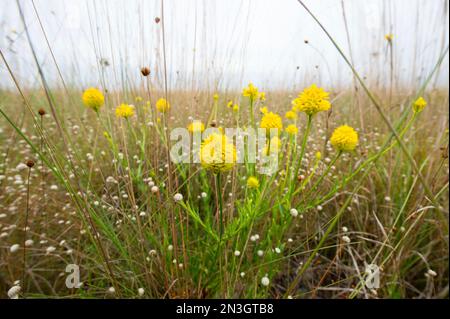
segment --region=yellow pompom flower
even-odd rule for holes
[[[204,131],[205,129],[205,125],[200,121],[195,121],[190,124],[189,124],[188,128],[189,132],[194,133],[200,133]]]
[[[169,110],[170,109],[170,105],[168,101],[166,99],[162,98],[161,98],[157,100],[156,105],[155,105],[157,110],[162,113],[163,113]]]
[[[321,160],[322,156],[321,152],[319,151],[317,152],[316,152],[315,156],[317,160]]]
[[[295,120],[297,117],[297,113],[293,111],[288,111],[287,113],[286,111],[285,118],[291,120]]]
[[[413,110],[415,113],[419,113],[427,106],[427,102],[426,101],[423,97],[419,97],[413,104]]]
[[[227,104],[228,109],[229,108],[232,108],[233,106],[233,101],[231,100],[229,100]]]
[[[351,151],[355,149],[358,143],[358,135],[356,131],[351,127],[347,125],[343,125],[335,129],[331,136],[330,141],[334,148],[335,148],[339,151]]]
[[[291,124],[287,126],[285,130],[288,134],[292,135],[296,135],[298,133],[298,129],[296,125],[292,124]]]
[[[84,92],[82,96],[82,100],[85,106],[90,108],[97,112],[104,103],[105,100],[103,95],[101,91],[95,88],[89,88],[84,91]]]
[[[227,137],[223,134],[213,133],[206,138],[202,143],[200,150],[200,161],[202,166],[206,169],[211,171],[216,174],[220,172],[224,172],[232,169],[235,164],[237,159],[235,146],[229,142]]]
[[[247,87],[243,89],[242,94],[244,97],[248,97],[252,100],[254,100],[257,98],[258,94],[258,89],[251,83],[249,83]]]
[[[329,101],[329,93],[313,84],[308,88],[301,92],[297,98],[292,101],[293,106],[293,110],[303,112],[310,116],[311,116],[321,111],[326,111],[330,109],[331,105]]]
[[[239,110],[239,105],[238,104],[234,104],[233,106],[233,110],[234,112],[238,112]]]
[[[134,115],[135,111],[135,109],[133,105],[123,104],[125,103],[123,103],[116,108],[115,112],[117,117],[128,118]]]
[[[392,42],[393,41],[394,35],[391,33],[385,35],[385,39],[389,42]]]
[[[265,105],[265,107],[260,108],[260,112],[263,114],[264,114],[268,113],[268,109]]]
[[[283,127],[281,118],[279,115],[272,112],[267,112],[269,113],[265,113],[261,120],[260,127],[266,129],[268,134],[270,129],[278,129],[280,133]]]
[[[256,177],[252,176],[250,176],[247,180],[247,186],[248,188],[252,188],[254,189],[259,188],[260,182],[259,184],[259,180]]]

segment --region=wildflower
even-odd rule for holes
[[[236,257],[240,256],[241,252],[240,254],[240,251],[236,250],[234,253],[234,254]]]
[[[166,99],[162,98],[160,98],[156,103],[156,108],[159,112],[164,113],[170,109],[170,105],[168,101]]]
[[[122,117],[127,119],[128,118],[134,115],[134,107],[135,106],[122,103],[121,105],[116,108],[115,112],[117,117]]]
[[[385,40],[389,42],[392,42],[393,40],[394,35],[391,33],[385,35]]]
[[[249,83],[247,87],[243,89],[242,94],[245,97],[249,97],[252,101],[256,99],[258,95],[258,89],[251,83]]]
[[[268,277],[266,276],[268,275],[264,276],[261,280],[261,284],[264,286],[268,286],[270,283],[270,281]]]
[[[419,113],[427,106],[427,102],[426,101],[423,97],[419,97],[413,104],[413,110],[415,113]]]
[[[200,121],[193,121],[188,127],[189,132],[194,133],[200,133],[204,131],[205,129],[205,125]]]
[[[202,143],[200,150],[200,157],[201,165],[206,169],[211,170],[215,173],[223,172],[232,169],[232,168],[236,162],[236,150],[233,144],[228,141],[227,137],[223,134],[213,133],[205,139]]]
[[[296,217],[298,216],[298,213],[297,209],[293,208],[290,210],[290,212],[291,216],[295,218]]]
[[[342,236],[342,240],[346,243],[350,243],[351,241],[351,239],[347,236]]]
[[[265,107],[260,108],[260,112],[263,114],[267,114],[268,113],[268,109],[265,105]]]
[[[144,288],[138,288],[138,294],[139,296],[143,296],[145,292]]]
[[[201,194],[201,198],[207,198],[207,193],[206,192],[202,192]]]
[[[343,226],[342,229],[343,232],[348,232],[348,228],[345,226]]]
[[[269,112],[264,114],[263,118],[261,120],[260,127],[266,129],[267,131],[273,128],[278,130],[281,131],[283,127],[281,118],[279,115],[272,112]]]
[[[265,254],[264,253],[262,250],[258,250],[257,253],[258,256],[261,257]]]
[[[10,248],[10,252],[13,253],[17,252],[20,248],[20,245],[18,244],[13,244]]]
[[[259,100],[261,101],[265,101],[266,99],[265,92],[260,92],[259,95]]]
[[[142,97],[138,96],[135,98],[135,100],[137,103],[142,102],[143,98],[142,100]]]
[[[329,93],[313,84],[308,88],[301,92],[297,98],[292,101],[293,106],[293,110],[303,112],[310,116],[311,116],[321,111],[326,111],[331,108],[331,104],[329,101]]]
[[[174,201],[177,202],[182,201],[183,199],[183,195],[179,193],[178,193],[174,195]]]
[[[315,156],[317,160],[321,160],[322,156],[321,152],[319,150],[315,155]]]
[[[291,110],[291,111],[286,112],[285,117],[287,119],[291,120],[295,120],[297,118],[297,114],[296,112]]]
[[[144,77],[149,76],[151,71],[150,70],[148,67],[142,67],[141,69],[141,73]]]
[[[298,129],[295,124],[291,124],[287,126],[285,130],[288,134],[292,135],[296,135],[298,133]]]
[[[430,269],[428,269],[427,274],[432,277],[436,277],[437,275],[437,274],[434,270]]]
[[[260,184],[259,183],[258,179],[256,177],[252,176],[248,178],[247,183],[247,187],[250,188],[258,188]]]
[[[153,193],[157,193],[159,190],[160,189],[156,186],[152,186],[151,188],[151,192]]]
[[[238,104],[234,104],[233,107],[233,112],[238,112],[239,110],[239,105]]]
[[[233,104],[234,104],[232,100],[229,100],[227,104],[228,109],[229,108],[233,108]]]
[[[15,285],[8,290],[7,294],[10,299],[18,299],[20,291],[21,291],[21,287],[19,285]]]
[[[95,88],[87,88],[89,89],[85,90],[82,96],[82,100],[86,107],[88,107],[92,109],[96,112],[98,112],[100,108],[104,103],[104,97],[101,91]]]
[[[213,97],[214,101],[218,101],[219,97],[219,96],[217,93],[213,95]]]
[[[108,293],[113,294],[115,293],[115,288],[113,287],[111,287],[108,289]]]
[[[54,253],[52,252],[56,251],[56,248],[53,246],[48,246],[46,250],[47,254]]]
[[[352,127],[344,125],[337,128],[333,133],[330,139],[331,144],[339,151],[350,151],[354,150],[358,143],[358,135],[356,131]]]
[[[31,239],[29,239],[25,241],[25,246],[28,247],[32,246],[34,243],[35,242]]]

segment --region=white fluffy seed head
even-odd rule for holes
[[[178,202],[183,200],[183,195],[179,193],[178,193],[174,195],[174,198],[175,202]]]
[[[17,252],[20,248],[20,245],[18,244],[13,244],[10,248],[10,252],[13,253]]]
[[[268,286],[270,283],[270,281],[268,277],[266,276],[264,276],[261,280],[261,284],[264,286]]]
[[[234,252],[234,254],[236,257],[240,256],[241,252],[237,250]]]
[[[298,212],[297,209],[293,208],[290,210],[290,213],[292,217],[296,217],[298,216]]]

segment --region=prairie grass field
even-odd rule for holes
[[[117,36],[113,21],[107,20],[115,5],[96,0],[86,2],[86,8],[106,13],[98,20],[89,16],[91,60],[74,54],[71,66],[65,62],[77,49],[75,44],[68,44],[65,53],[56,47],[58,31],[46,27],[52,17],[43,1],[9,1],[19,13],[17,23],[25,22],[14,39],[24,51],[1,45],[0,66],[0,298],[131,298],[210,299],[214,298],[259,299],[351,299],[448,298],[449,141],[448,32],[433,47],[437,53],[421,60],[419,46],[406,52],[395,47],[402,34],[381,28],[379,41],[368,40],[367,46],[379,46],[379,63],[361,71],[351,50],[351,38],[332,35],[346,30],[327,28],[311,1],[292,1],[305,18],[303,23],[320,27],[299,42],[320,56],[314,46],[327,45],[327,51],[305,70],[293,63],[292,67],[303,75],[277,80],[276,86],[253,71],[254,80],[228,74],[224,63],[222,71],[207,67],[208,54],[198,54],[202,61],[172,68],[170,63],[189,49],[165,42],[183,29],[184,23],[163,25],[171,22],[173,1],[130,1],[149,10],[147,15],[125,11],[124,17],[134,17],[141,29],[138,64],[119,50],[134,41],[121,34]],[[357,3],[347,1],[327,1],[343,12]],[[398,63],[415,55],[409,75]],[[434,1],[445,8],[441,28],[448,24],[448,1]],[[243,130],[243,135],[228,135],[228,128]],[[198,1],[190,1],[201,8],[211,5]],[[146,34],[145,22],[152,25],[152,33]],[[334,60],[339,60],[339,71],[334,72]],[[280,79],[275,65],[273,79]],[[202,52],[203,44],[194,49]],[[111,32],[111,38],[100,36]]]

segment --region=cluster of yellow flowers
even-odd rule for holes
[[[135,109],[133,105],[123,103],[117,107],[115,111],[117,117],[128,118],[134,115],[135,111]]]
[[[297,98],[292,101],[293,109],[294,111],[298,111],[306,113],[309,117],[321,111],[326,111],[331,108],[331,104],[329,101],[329,93],[313,84],[313,85],[306,89],[301,92]]]
[[[206,169],[211,171],[216,174],[220,172],[224,172],[232,169],[237,160],[236,149],[233,143],[231,143],[225,135],[220,133],[213,133],[206,138],[202,143],[200,150],[200,159],[202,167]]]
[[[252,188],[254,189],[259,188],[259,184],[260,185],[258,178],[254,176],[250,176],[247,180],[247,186],[248,188]]]
[[[258,96],[259,93],[257,88],[251,83],[249,83],[247,87],[243,89],[242,94],[244,97],[248,97],[252,100],[255,100]]]
[[[156,105],[155,105],[157,110],[162,113],[163,113],[167,112],[170,108],[170,104],[166,99],[162,98],[161,98],[157,100]]]
[[[419,97],[413,104],[413,111],[416,113],[420,113],[425,108],[427,104],[426,100],[422,97]]]

